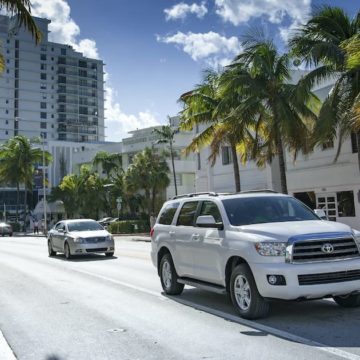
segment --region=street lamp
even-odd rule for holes
[[[47,232],[47,218],[46,199],[46,186],[45,167],[45,133],[41,132],[40,137],[41,135],[42,142],[42,146],[43,170],[43,195],[44,213],[44,233],[46,236]]]

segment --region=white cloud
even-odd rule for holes
[[[170,20],[185,19],[188,14],[193,14],[197,16],[199,18],[203,18],[206,14],[208,11],[206,7],[204,2],[203,2],[199,5],[195,3],[194,3],[190,5],[183,2],[177,4],[170,8],[164,10],[164,11],[166,15],[166,20]]]
[[[157,36],[157,40],[169,44],[175,44],[181,47],[184,52],[191,56],[194,61],[204,60],[206,62],[211,65],[217,65],[230,62],[229,59],[231,59],[241,51],[241,47],[238,38],[234,37],[227,38],[217,33],[211,31],[207,33],[197,33],[187,32],[189,33],[178,32],[174,35],[165,37]]]
[[[292,24],[288,27],[280,27],[280,34],[285,41],[292,30],[307,20],[311,10],[311,0],[227,0],[215,0],[216,12],[225,22],[229,22],[236,26],[242,23],[245,23],[254,18],[264,17],[268,19],[268,21],[274,24],[280,24],[288,16]]]
[[[129,136],[128,132],[134,130],[153,126],[160,125],[160,122],[157,120],[156,115],[149,110],[141,111],[137,115],[124,113],[121,108],[119,103],[114,99],[114,90],[110,87],[106,87],[106,95],[105,108],[106,106],[107,127],[106,132],[108,136],[107,141],[119,141],[123,138]]]
[[[64,0],[32,0],[32,13],[34,16],[46,18],[52,21],[49,26],[50,33],[49,38],[50,41],[71,45],[75,50],[83,53],[85,57],[95,58],[99,58],[97,46],[95,41],[90,39],[80,39],[80,28],[72,18],[70,14],[71,10],[69,4]],[[122,111],[120,105],[116,100],[114,95],[115,91],[109,85],[105,84],[105,113],[107,130],[106,133],[109,136],[105,140],[112,141],[119,141],[124,137],[128,136],[128,131],[159,124],[154,114],[148,110],[142,111],[137,115],[127,114]],[[105,81],[110,78],[105,73]]]

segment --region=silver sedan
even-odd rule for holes
[[[83,255],[91,253],[105,253],[106,256],[110,257],[114,255],[115,248],[113,236],[96,221],[89,219],[76,219],[74,220],[64,220],[57,223],[48,233],[48,250],[49,256],[54,256],[58,252],[64,253],[67,260],[74,255]]]

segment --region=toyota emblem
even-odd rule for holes
[[[329,254],[333,252],[334,250],[334,249],[333,245],[329,243],[324,243],[326,244],[322,245],[321,250],[323,252]]]

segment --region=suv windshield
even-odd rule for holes
[[[80,222],[76,222],[68,223],[68,228],[69,232],[76,231],[88,231],[103,230],[103,228],[101,225],[94,221],[82,221]]]
[[[260,197],[236,198],[222,200],[224,206],[231,225],[238,226],[262,223],[267,223],[293,221],[320,220],[312,211],[299,201],[291,197],[269,196]]]

